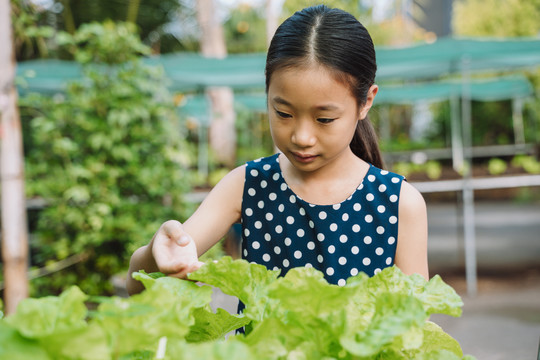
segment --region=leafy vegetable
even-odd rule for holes
[[[173,359],[190,358],[213,359],[260,359],[264,360],[291,359],[473,359],[464,356],[458,342],[427,318],[436,313],[460,316],[462,303],[455,291],[437,276],[428,281],[419,276],[406,276],[396,267],[391,267],[370,278],[363,273],[348,279],[347,285],[343,287],[327,283],[322,274],[313,268],[295,268],[281,278],[278,271],[269,271],[263,266],[226,257],[216,262],[211,262],[189,275],[190,281],[181,280],[158,274],[134,273],[134,278],[144,283],[145,291],[129,298],[100,298],[97,310],[87,312],[86,303],[91,299],[74,286],[59,296],[25,300],[20,305],[17,312],[0,320],[0,359]],[[212,286],[238,298],[246,305],[243,314],[230,314],[221,308],[213,312],[210,306]],[[229,332],[245,326],[245,334],[234,335]]]

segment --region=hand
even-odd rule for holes
[[[162,272],[170,276],[181,278],[186,278],[188,274],[198,269],[204,264],[198,260],[196,245],[192,238],[185,232],[181,223],[174,220],[170,220],[162,224],[157,232],[153,240],[152,249],[152,254],[160,272]]]

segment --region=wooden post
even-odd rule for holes
[[[215,157],[219,162],[229,167],[235,166],[236,150],[236,133],[235,124],[234,97],[233,90],[228,87],[211,87],[206,90],[207,95],[211,102],[212,109],[209,136],[209,141]],[[200,39],[200,47],[202,55],[206,57],[221,59],[227,57],[227,52],[222,24],[216,16],[214,0],[197,0],[197,16],[199,25],[201,30]]]
[[[1,150],[0,165],[1,189],[2,250],[5,287],[4,293],[5,313],[9,314],[14,313],[19,302],[28,296],[27,262],[28,256],[28,246],[27,223],[24,189],[23,154],[21,125],[17,105],[17,94],[14,82],[16,64],[13,44],[11,18],[10,0],[0,0],[0,73],[0,134]]]

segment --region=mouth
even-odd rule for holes
[[[305,154],[296,152],[292,152],[292,154],[296,161],[303,163],[308,163],[313,161],[318,155],[309,154]]]

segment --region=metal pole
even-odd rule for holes
[[[464,228],[465,256],[467,291],[469,296],[475,296],[477,292],[477,271],[475,221],[474,200],[474,191],[471,180],[472,174],[472,130],[471,107],[470,70],[470,59],[467,57],[462,57],[462,111],[464,156],[463,179],[463,206]]]

